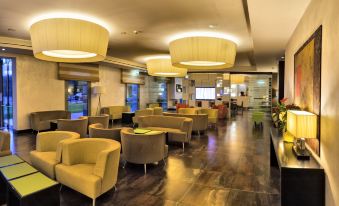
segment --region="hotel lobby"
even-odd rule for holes
[[[339,120],[337,83],[339,79],[339,54],[336,50],[339,28],[338,0],[271,0],[165,0],[159,1],[115,0],[83,1],[1,0],[0,29],[0,205],[21,206],[132,206],[136,205],[163,206],[339,206],[339,144],[336,138]]]

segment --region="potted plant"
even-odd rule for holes
[[[286,131],[287,112],[287,110],[300,110],[300,107],[294,104],[287,104],[286,106],[286,103],[288,99],[286,98],[285,98],[277,102],[277,106],[272,109],[272,116],[273,122],[275,127],[277,127],[282,131]]]

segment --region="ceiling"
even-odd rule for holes
[[[48,1],[44,0],[1,0],[0,25],[0,36],[12,37],[29,40],[29,25],[36,17],[50,13],[71,12],[96,18],[110,29],[110,38],[108,55],[127,60],[143,63],[145,56],[163,54],[168,54],[168,41],[175,36],[187,32],[214,32],[226,34],[238,44],[236,63],[235,69],[250,69],[256,68],[271,69],[276,66],[276,59],[283,55],[285,46],[287,42],[310,0],[284,0],[252,0],[248,1],[248,7],[246,0],[170,0],[98,0],[94,1],[90,0],[73,1],[69,0]],[[136,35],[134,31],[140,32]]]

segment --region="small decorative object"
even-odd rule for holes
[[[93,89],[92,92],[93,90],[93,94],[98,95],[99,98],[96,112],[96,115],[99,115],[100,114],[101,104],[101,94],[104,94],[105,92],[105,88],[102,86],[95,86],[91,89]]]
[[[287,113],[287,131],[296,138],[294,143],[293,150],[298,159],[307,160],[310,158],[310,155],[306,148],[305,138],[317,138],[317,115],[314,114],[306,111],[302,111],[288,110]]]

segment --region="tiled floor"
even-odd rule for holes
[[[173,205],[192,206],[222,205],[233,206],[280,206],[279,183],[279,172],[277,168],[270,168],[269,161],[269,135],[270,121],[265,122],[262,130],[253,128],[249,112],[245,112],[243,116],[239,115],[231,120],[219,122],[217,129],[210,128],[204,136],[194,136],[191,143],[183,153],[180,144],[170,146],[169,156],[166,161],[166,166],[162,161],[157,165],[148,165],[148,174],[144,175],[142,165],[127,164],[124,170],[120,165],[117,187],[117,191],[112,190],[97,199],[97,205],[164,205],[169,206]],[[29,151],[35,147],[35,137],[31,134],[25,134],[16,136],[14,147],[17,154],[29,162]],[[63,187],[61,194],[61,205],[69,206],[84,205],[91,205],[92,200],[68,188]]]

